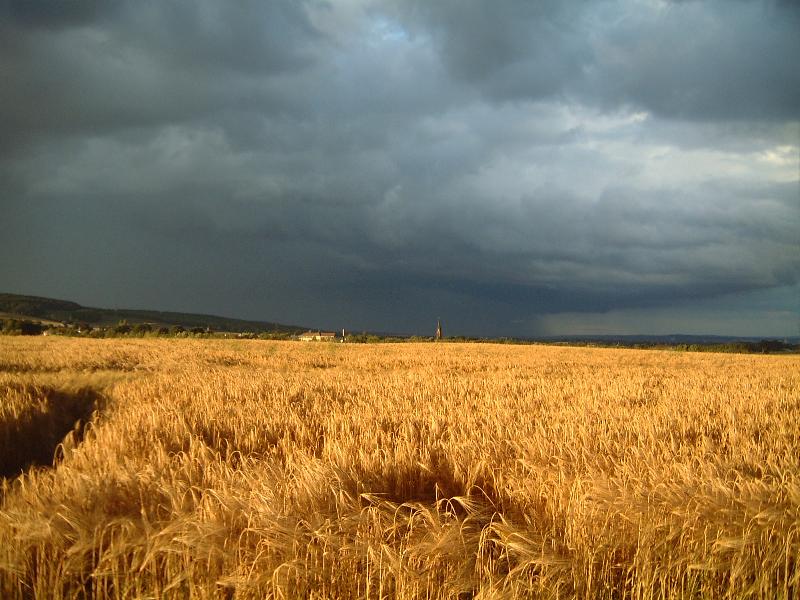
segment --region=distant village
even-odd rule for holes
[[[308,331],[297,336],[297,339],[304,342],[343,342],[348,341],[348,334],[346,330],[342,328],[341,333],[316,331]],[[441,321],[441,319],[437,319],[437,324],[433,339],[438,341],[443,339],[443,331]]]
[[[128,337],[140,337],[145,338],[162,337],[241,339],[292,340],[304,342],[332,342],[336,343],[353,342],[358,343],[382,341],[433,341],[443,340],[441,320],[437,321],[434,335],[427,337],[416,336],[408,337],[377,335],[365,332],[357,333],[348,331],[344,328],[337,332],[317,330],[310,330],[303,332],[280,330],[255,332],[247,331],[236,332],[228,331],[215,331],[209,326],[188,327],[152,322],[139,322],[131,323],[126,320],[120,320],[116,325],[94,325],[87,323],[63,322],[32,317],[0,315],[0,333],[7,335],[73,336],[99,338]]]

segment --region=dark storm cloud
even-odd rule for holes
[[[587,93],[600,92],[608,102],[629,101],[662,115],[695,119],[797,119],[800,115],[800,73],[792,65],[794,56],[800,55],[800,5],[787,3],[717,1],[709,3],[687,2],[648,15],[632,16],[609,30],[603,41],[597,44],[596,67],[587,79]]]
[[[6,20],[11,20],[17,25],[34,28],[58,29],[91,23],[116,10],[122,4],[112,1],[89,0],[85,1],[69,0],[65,1],[33,0],[3,0],[0,4],[0,15]]]
[[[0,128],[4,133],[0,148],[61,134],[81,133],[98,134],[115,130],[184,122],[220,111],[247,109],[257,105],[261,110],[295,110],[298,98],[286,96],[292,82],[277,80],[309,65],[319,35],[310,24],[300,2],[241,2],[226,7],[215,2],[123,2],[103,3],[14,1],[3,4],[0,11],[8,17],[0,22],[0,70],[4,75],[4,85],[0,89]]]
[[[797,8],[788,3],[708,2],[406,2],[392,1],[288,2],[0,2],[0,66],[7,84],[0,87],[0,180],[5,228],[3,282],[20,291],[69,297],[85,303],[199,310],[300,323],[426,333],[431,318],[444,315],[455,332],[490,334],[536,333],[540,316],[663,307],[796,286],[800,279],[797,161],[799,75],[787,57],[799,53]]]
[[[432,36],[453,76],[479,87],[486,96],[500,101],[566,96],[607,106],[629,103],[665,116],[704,119],[799,117],[800,113],[800,75],[792,57],[800,56],[800,5],[790,2],[702,1],[644,3],[567,1],[528,2],[524,0],[496,2],[444,0],[440,2],[396,2],[397,12],[412,30]]]
[[[419,27],[432,36],[441,50],[445,62],[456,77],[482,86],[489,95],[497,97],[539,97],[562,92],[565,82],[579,78],[582,66],[589,60],[591,49],[585,38],[585,32],[575,25],[580,9],[575,3],[551,1],[537,2],[462,2],[446,0],[442,2],[418,2],[398,3],[399,12],[412,27]]]

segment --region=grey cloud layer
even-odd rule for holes
[[[325,325],[332,318],[365,327],[422,331],[433,313],[444,312],[462,330],[474,333],[510,333],[542,314],[651,307],[800,283],[799,213],[797,167],[800,76],[787,56],[800,55],[799,12],[793,3],[703,2],[269,2],[171,2],[53,3],[8,1],[0,3],[0,68],[10,84],[0,87],[0,176],[6,220],[15,231],[0,246],[17,260],[1,268],[9,285],[88,301],[190,308]]]

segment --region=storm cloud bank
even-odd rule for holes
[[[754,1],[484,2],[392,0],[61,2],[0,0],[0,189],[3,207],[0,272],[3,290],[66,297],[87,304],[194,310],[312,325],[427,333],[440,315],[454,333],[498,335],[573,333],[598,325],[620,332],[672,331],[766,335],[796,335],[800,279],[800,69],[800,10],[795,2]]]

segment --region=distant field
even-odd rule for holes
[[[348,344],[173,339],[147,340],[0,337],[0,448],[4,479],[0,512],[0,598],[637,598],[800,598],[800,357],[474,344]]]

